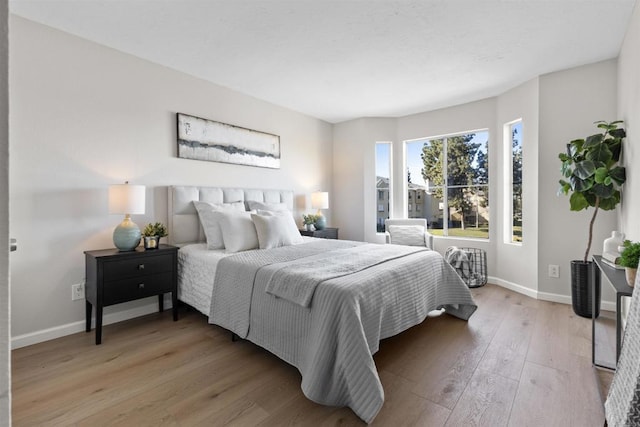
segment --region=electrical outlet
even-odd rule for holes
[[[559,266],[557,265],[551,265],[551,263],[548,267],[548,276],[554,278],[559,278]]]
[[[84,283],[81,283],[77,284],[73,284],[72,287],[72,300],[75,300],[84,299],[85,297]]]

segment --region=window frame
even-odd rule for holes
[[[378,176],[377,171],[379,159],[378,156],[378,145],[388,145],[388,162],[389,160],[388,168],[389,174],[388,181],[387,206],[387,218],[391,218],[391,213],[393,209],[393,141],[375,141],[374,162],[374,170],[376,186],[376,190],[380,191],[377,186],[377,180]],[[380,205],[377,202],[379,201],[376,197],[376,234],[379,235],[384,235],[385,231],[378,231],[378,227],[380,224],[379,212],[383,212],[385,210],[379,211],[378,209]],[[384,221],[381,222],[384,229]],[[384,196],[382,201],[384,202]]]
[[[503,179],[504,185],[503,213],[504,217],[503,226],[503,242],[506,244],[519,246],[523,245],[524,237],[521,233],[521,241],[514,241],[514,229],[513,220],[514,216],[513,201],[514,192],[513,167],[513,141],[512,137],[513,127],[519,123],[521,131],[520,140],[520,146],[523,153],[524,160],[524,140],[523,136],[524,128],[524,124],[522,118],[517,119],[507,122],[503,126],[503,135],[504,159],[503,163],[504,175]],[[520,185],[522,186],[523,176],[521,176],[521,181]],[[524,222],[522,219],[521,224],[521,229]],[[521,202],[521,212],[522,210],[522,200]],[[524,163],[521,168],[524,169]]]
[[[443,139],[443,149],[442,170],[444,181],[443,186],[436,186],[443,189],[443,196],[441,201],[439,201],[439,209],[442,213],[443,221],[443,236],[435,235],[436,238],[440,238],[470,240],[485,242],[490,242],[490,238],[491,220],[489,223],[487,237],[452,236],[448,234],[449,230],[448,222],[446,219],[449,208],[449,190],[457,188],[486,188],[487,192],[490,188],[490,170],[487,171],[487,180],[486,184],[463,185],[448,185],[449,176],[448,175],[448,163],[449,159],[447,142],[449,138],[475,133],[476,134],[482,132],[487,134],[487,142],[489,142],[491,135],[490,128],[480,128],[471,130],[418,138],[403,140],[405,153],[407,152],[407,144],[421,142]],[[407,169],[407,159],[405,155],[403,168]],[[487,160],[489,156],[489,148],[487,144]],[[408,202],[405,211],[408,218]],[[408,185],[405,180],[404,187],[408,190]],[[487,203],[487,209],[491,206]]]

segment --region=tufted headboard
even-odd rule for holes
[[[225,203],[255,201],[267,203],[285,203],[289,210],[293,211],[294,202],[293,191],[289,190],[270,190],[192,186],[168,186],[168,240],[169,244],[181,246],[188,243],[205,242],[204,234],[200,225],[198,215],[192,201],[203,201],[213,203]]]

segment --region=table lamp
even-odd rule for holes
[[[311,196],[311,203],[313,209],[318,209],[317,215],[317,219],[315,225],[316,229],[323,230],[326,226],[326,219],[320,210],[329,208],[329,203],[328,192],[314,192]]]
[[[113,241],[115,246],[121,251],[132,251],[140,244],[141,234],[139,227],[131,220],[130,215],[135,214],[145,214],[145,186],[141,185],[130,185],[126,181],[125,184],[109,185],[109,214],[124,214],[125,218],[115,229],[113,235]]]

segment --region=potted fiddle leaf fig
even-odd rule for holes
[[[615,209],[621,198],[621,187],[626,180],[625,167],[619,164],[622,148],[622,142],[626,135],[625,130],[621,127],[622,121],[615,121],[608,123],[604,121],[595,122],[600,132],[583,139],[576,139],[567,144],[567,152],[558,154],[562,163],[561,170],[563,177],[560,181],[559,194],[569,195],[570,210],[579,211],[594,208],[589,224],[587,244],[583,259],[571,261],[572,283],[572,303],[574,312],[581,317],[592,317],[592,300],[589,279],[591,267],[588,257],[593,239],[593,227],[598,211]],[[595,318],[599,315],[600,283],[594,283],[595,288],[596,308]]]

